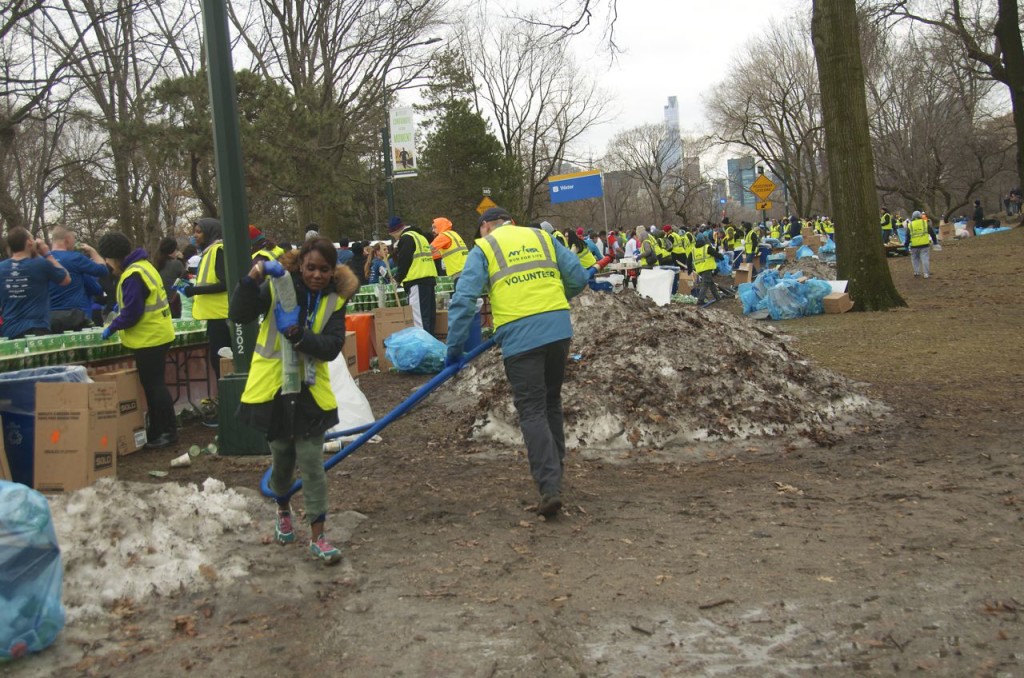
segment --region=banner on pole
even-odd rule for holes
[[[389,110],[389,125],[391,137],[390,141],[392,156],[393,178],[413,177],[417,175],[416,167],[417,157],[415,146],[415,121],[413,107],[396,107]]]
[[[592,198],[598,198],[603,196],[603,187],[602,174],[600,170],[589,171],[548,177],[550,203],[556,204]]]

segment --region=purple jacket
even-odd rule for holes
[[[118,316],[110,324],[111,330],[123,330],[132,327],[137,324],[144,314],[145,300],[148,295],[148,289],[143,282],[140,274],[133,274],[120,280],[120,284],[122,291],[123,305]],[[148,257],[147,252],[142,248],[138,248],[125,258],[122,264],[122,269],[126,269],[132,264]]]

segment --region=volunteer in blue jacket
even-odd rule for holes
[[[143,248],[133,248],[127,236],[118,232],[111,232],[102,236],[98,244],[98,251],[118,279],[116,292],[119,314],[103,331],[102,338],[107,339],[119,330],[122,344],[133,352],[141,384],[147,399],[149,411],[146,448],[163,448],[178,442],[173,402],[164,379],[167,352],[174,339],[174,332],[168,300],[161,277]]]
[[[496,342],[501,347],[506,375],[510,383],[533,476],[541,497],[536,511],[546,517],[553,517],[560,509],[565,447],[561,390],[572,332],[568,300],[584,289],[589,276],[576,255],[543,230],[517,226],[507,211],[496,206],[484,212],[480,219],[480,237],[468,257],[449,307],[448,365],[457,363],[461,358],[479,297],[489,290]]]

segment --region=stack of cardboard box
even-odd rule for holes
[[[145,415],[147,408],[137,370],[132,369],[121,371],[98,374],[94,376],[95,381],[113,383],[116,388],[117,408],[118,412],[117,451],[119,456],[130,454],[142,448],[147,442],[145,423]]]

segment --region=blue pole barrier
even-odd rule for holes
[[[371,424],[327,435],[324,439],[333,439],[363,431],[358,438],[324,462],[325,471],[329,470],[343,459],[355,451],[379,432],[402,416],[437,388],[457,373],[468,363],[495,345],[493,337],[467,353],[461,363],[445,368],[385,416]],[[272,469],[268,469],[261,479],[260,490],[264,496],[277,499],[288,499],[303,488],[301,479],[296,481],[285,495],[278,496],[270,489],[269,484]]]

